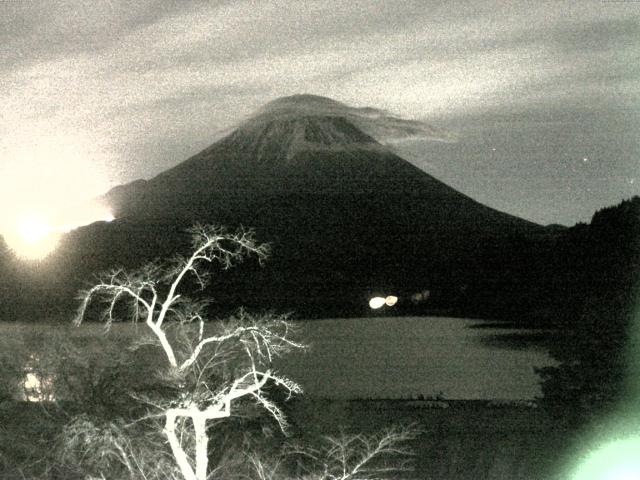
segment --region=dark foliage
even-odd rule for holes
[[[604,414],[628,400],[635,392],[629,390],[629,374],[634,369],[630,362],[638,361],[630,355],[632,344],[638,340],[633,336],[638,317],[638,291],[640,276],[640,197],[635,197],[616,206],[596,212],[590,225],[578,225],[565,234],[561,248],[568,254],[564,264],[565,300],[573,310],[573,314],[562,308],[559,325],[561,331],[551,348],[551,354],[560,362],[560,366],[540,369],[545,404],[563,408],[563,415],[571,415],[570,420],[580,423]]]

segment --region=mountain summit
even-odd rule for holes
[[[455,135],[421,121],[404,119],[394,115],[387,111],[370,107],[351,107],[343,103],[324,97],[313,95],[304,94],[279,98],[266,104],[247,120],[244,124],[253,125],[271,122],[275,120],[297,119],[301,117],[338,117],[345,120],[383,144],[410,138],[419,138],[442,141],[454,141]]]
[[[210,210],[210,204],[225,203],[227,197],[249,203],[260,195],[307,194],[336,196],[368,194],[372,196],[391,195],[427,196],[437,203],[450,196],[464,197],[398,156],[381,142],[386,140],[419,136],[423,138],[442,139],[447,135],[423,122],[401,119],[376,108],[355,108],[328,98],[312,95],[294,95],[269,102],[227,136],[173,168],[148,181],[139,181],[112,189],[104,199],[115,211],[117,217],[126,216],[188,215],[198,203]]]
[[[112,249],[107,257],[117,263],[135,262],[169,252],[178,241],[166,232],[177,232],[195,221],[255,227],[261,239],[273,244],[274,256],[266,269],[250,274],[265,290],[248,289],[249,280],[238,280],[252,300],[266,305],[305,311],[326,306],[327,297],[333,305],[352,305],[366,305],[366,296],[375,289],[400,291],[476,283],[481,262],[503,249],[505,239],[539,233],[542,227],[481,205],[409,163],[384,145],[374,133],[436,138],[437,129],[420,122],[401,119],[379,109],[351,107],[327,98],[309,95],[295,95],[270,102],[226,136],[201,152],[152,179],[117,187],[105,196],[117,219],[111,226],[102,226],[110,240],[103,248]],[[123,252],[137,251],[128,261]]]

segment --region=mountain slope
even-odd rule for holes
[[[401,158],[355,125],[359,119],[374,119],[379,112],[366,110],[364,117],[356,115],[351,108],[323,97],[293,96],[272,102],[226,137],[173,168],[148,181],[139,181],[110,191],[105,198],[120,221],[136,231],[128,234],[130,243],[137,234],[141,246],[160,243],[159,250],[168,250],[172,240],[146,232],[142,225],[164,225],[172,231],[197,221],[256,227],[262,240],[273,243],[275,254],[266,270],[250,274],[267,287],[268,293],[250,292],[253,297],[267,298],[279,306],[299,309],[324,303],[328,297],[338,305],[366,305],[366,296],[376,290],[408,291],[425,287],[462,288],[482,281],[484,262],[497,263],[505,242],[544,232],[544,228],[485,206],[451,188]],[[415,133],[415,124],[402,125],[410,134]]]
[[[521,246],[528,237],[544,234],[545,228],[485,206],[456,191],[401,158],[366,132],[391,132],[395,135],[448,136],[423,123],[403,120],[376,109],[356,109],[323,97],[301,95],[272,101],[226,137],[173,168],[149,180],[141,180],[110,190],[101,201],[109,204],[117,220],[109,224],[96,224],[73,232],[50,260],[63,296],[70,296],[82,278],[116,264],[133,265],[189,248],[183,230],[195,222],[217,223],[233,227],[241,225],[256,228],[260,240],[273,244],[273,256],[263,270],[249,264],[220,278],[213,293],[220,304],[242,303],[262,308],[292,309],[303,315],[358,315],[366,313],[368,297],[374,293],[396,293],[407,299],[415,291],[431,290],[430,306],[441,308],[460,307],[472,297],[476,303],[484,294],[505,288],[517,291],[527,268]],[[511,254],[508,266],[502,260]]]
[[[386,210],[415,212],[419,216],[415,221],[430,221],[429,217],[420,220],[420,213],[441,211],[452,221],[464,216],[462,225],[477,216],[482,217],[475,227],[491,224],[507,225],[513,229],[532,228],[532,224],[481,205],[447,186],[396,155],[354,125],[349,113],[337,108],[338,102],[313,96],[294,96],[274,101],[228,136],[177,166],[146,182],[139,182],[112,190],[105,199],[115,210],[116,217],[188,216],[192,208],[209,210],[214,204],[235,202],[254,203],[258,198],[288,195],[320,195],[324,197],[342,197],[371,196],[370,202],[376,202],[373,197],[386,197],[395,201],[386,204]]]

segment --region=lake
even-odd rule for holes
[[[544,332],[507,328],[477,320],[435,317],[400,317],[390,318],[330,319],[299,322],[302,336],[310,348],[307,352],[291,354],[280,362],[279,369],[301,384],[306,394],[331,398],[379,397],[386,398],[404,398],[421,394],[426,396],[441,393],[448,399],[532,399],[541,394],[534,368],[554,365],[544,346]]]
[[[303,386],[306,395],[338,399],[361,398],[407,398],[418,395],[431,396],[441,393],[447,399],[532,399],[541,394],[534,367],[554,365],[544,346],[545,332],[511,328],[478,320],[436,317],[375,317],[371,318],[308,320],[296,322],[300,329],[299,336],[310,348],[304,352],[295,352],[279,360],[276,368]],[[87,323],[78,328],[68,325],[55,327],[75,337],[84,337],[87,345],[95,341],[101,342],[100,337],[104,332],[102,325]],[[20,334],[50,327],[45,325],[4,323],[0,328],[4,337],[20,339]],[[111,338],[137,336],[136,331],[147,333],[144,324],[117,323],[112,326]]]

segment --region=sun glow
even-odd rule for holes
[[[41,241],[50,234],[51,228],[46,219],[33,215],[27,216],[20,219],[17,226],[17,231],[22,240],[27,244],[32,245]]]
[[[18,256],[25,259],[34,260],[42,259],[51,253],[57,246],[63,234],[82,226],[97,221],[104,221],[109,222],[115,219],[108,210],[93,205],[68,211],[64,214],[56,213],[24,213],[15,215],[13,221],[3,227],[3,236],[10,249]],[[66,224],[60,219],[66,217]]]
[[[107,158],[98,146],[98,140],[80,132],[44,126],[33,131],[4,137],[0,139],[0,188],[0,233],[8,246],[18,257],[25,259],[42,259],[52,252],[58,245],[63,234],[81,226],[98,221],[110,221],[114,219],[108,207],[92,200],[108,189],[106,162]]]
[[[38,259],[44,257],[54,250],[58,243],[59,239],[53,230],[47,219],[43,216],[36,214],[28,214],[17,218],[13,234],[10,232],[5,233],[5,238],[11,249],[15,251],[21,257],[32,259]]]

